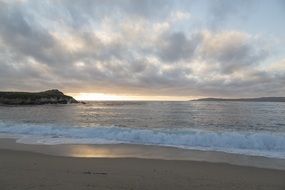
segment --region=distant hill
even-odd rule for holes
[[[33,105],[52,104],[61,104],[78,103],[78,101],[73,98],[74,97],[64,95],[63,93],[58,90],[54,89],[55,90],[50,90],[42,92],[38,92],[34,93],[30,92],[0,92],[0,104],[11,105]]]
[[[285,102],[285,97],[261,97],[259,98],[246,98],[232,99],[216,98],[205,98],[194,100],[192,101],[235,101],[252,102]]]

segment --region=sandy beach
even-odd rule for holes
[[[121,158],[78,158],[54,156],[28,152],[2,149],[0,153],[0,190],[10,190],[37,189],[48,190],[52,189],[65,190],[114,189],[118,190],[122,189],[127,190],[137,189],[141,190],[152,189],[181,189],[195,189],[199,190],[208,189],[227,190],[236,189],[247,190],[245,189],[285,190],[285,171],[255,168],[251,167],[235,166],[227,164],[187,161],[178,161],[151,159]]]

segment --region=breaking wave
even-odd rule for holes
[[[140,144],[149,145],[166,146],[189,149],[218,151],[251,155],[255,155],[278,158],[285,158],[285,133],[263,132],[224,131],[213,131],[192,129],[162,128],[156,129],[132,128],[113,126],[103,126],[81,127],[65,125],[51,124],[37,124],[0,122],[0,130],[1,136],[10,135],[16,135],[17,142],[29,144],[47,144],[51,145],[58,144],[119,144],[123,143],[128,144]]]

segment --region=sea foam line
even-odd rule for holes
[[[226,131],[213,131],[183,128],[184,129],[178,128],[169,129],[163,128],[156,129],[136,128],[130,128],[114,126],[100,126],[96,125],[91,127],[81,127],[52,124],[38,124],[16,123],[10,123],[0,122],[0,133],[8,135],[17,135],[17,142],[31,144],[48,144],[52,145],[57,144],[117,144],[121,143],[130,144],[138,144],[166,146],[189,149],[222,151],[226,152],[253,155],[257,155],[269,157],[285,158],[285,134],[281,133],[265,132]]]

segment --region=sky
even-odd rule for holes
[[[285,96],[285,0],[175,0],[39,0],[0,0],[0,91],[40,91],[50,89],[57,89],[81,99],[137,100],[141,99],[152,100],[185,100],[200,97],[249,97],[272,96]]]

